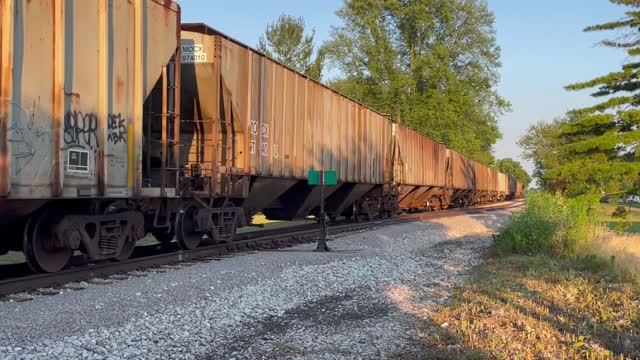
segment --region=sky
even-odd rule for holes
[[[623,51],[597,46],[597,42],[607,37],[608,33],[585,33],[581,31],[587,26],[619,19],[624,16],[624,8],[610,3],[606,0],[488,0],[489,6],[496,16],[497,43],[502,49],[501,81],[497,91],[512,104],[512,111],[500,118],[500,128],[504,137],[493,147],[496,158],[510,157],[521,161],[521,150],[517,145],[517,140],[525,133],[531,124],[541,121],[549,121],[573,109],[595,104],[597,100],[590,97],[588,91],[568,92],[563,89],[565,85],[590,79],[619,69],[626,59]],[[331,27],[339,25],[341,20],[334,13],[342,6],[343,0],[237,0],[231,1],[209,0],[182,0],[183,22],[203,22],[247,44],[255,47],[267,24],[274,21],[282,13],[304,17],[308,26],[316,29],[316,39],[321,42],[329,38]],[[532,165],[523,161],[525,168],[531,172]]]

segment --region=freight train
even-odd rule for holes
[[[321,190],[307,184],[308,170],[336,170],[339,185],[328,187],[324,193],[328,216],[367,219],[396,215],[401,210],[433,210],[505,200],[522,196],[521,184],[426,137],[227,36],[204,24],[182,24],[179,4],[168,0],[36,0],[1,0],[0,9],[0,252],[23,251],[30,267],[37,272],[56,272],[66,267],[73,253],[80,250],[90,261],[129,259],[138,241],[150,232],[161,242],[176,241],[182,249],[194,249],[204,242],[231,242],[238,227],[248,226],[253,215],[261,211],[270,219],[290,220],[318,214]]]

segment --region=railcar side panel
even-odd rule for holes
[[[469,190],[474,189],[476,181],[475,168],[474,162],[466,157],[453,150],[449,150],[449,158],[451,163],[452,179],[452,186],[454,189],[465,190]]]
[[[473,165],[475,169],[475,173],[476,183],[475,190],[480,191],[492,191],[492,184],[490,174],[490,169],[483,165],[474,161],[473,160]]]
[[[398,148],[395,178],[398,183],[404,185],[425,186],[446,187],[446,172],[447,150],[446,146],[428,138],[404,126],[398,124],[394,124]]]
[[[220,102],[223,106],[217,109],[214,98],[204,96],[206,84],[212,83],[200,76],[195,78],[196,83],[186,84],[192,91],[197,92],[195,101],[202,109],[206,109],[211,120],[220,119],[222,124],[216,133],[216,139],[212,141],[229,151],[225,156],[223,149],[217,152],[221,159],[227,159],[227,166],[222,169],[235,174],[268,177],[306,179],[308,170],[336,170],[339,181],[368,184],[385,184],[388,180],[388,156],[391,146],[391,122],[387,118],[284,66],[220,34],[206,31],[199,31],[192,27],[183,31],[183,44],[220,44],[217,48],[212,45],[205,46],[205,52],[212,51],[211,64],[195,64],[196,70],[207,66],[214,69],[216,60],[220,62]]]
[[[509,176],[505,174],[501,173],[497,173],[497,191],[503,194],[508,194],[509,192]]]
[[[154,0],[72,1],[55,0],[49,1],[9,0],[0,2],[1,23],[0,122],[4,125],[0,132],[0,155],[4,160],[0,166],[0,196],[19,199],[42,199],[54,197],[74,198],[81,197],[126,197],[140,195],[136,189],[141,181],[143,103],[162,76],[162,67],[168,65],[178,46],[179,8],[175,2]]]

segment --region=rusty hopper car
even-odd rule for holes
[[[509,195],[508,199],[511,200],[520,199],[524,197],[524,192],[523,185],[522,183],[511,176],[509,176]]]
[[[509,187],[509,175],[504,174],[496,171],[496,196],[498,201],[503,201],[509,197],[510,190]]]
[[[396,148],[394,162],[394,181],[399,187],[399,208],[410,210],[417,209],[439,209],[446,208],[450,201],[450,183],[449,179],[448,151],[447,147],[399,124],[394,124],[394,131]]]
[[[180,16],[180,6],[168,0],[63,1],[1,0],[0,5],[0,213],[0,253],[10,250],[24,250],[29,265],[36,271],[54,272],[65,266],[74,250],[81,250],[93,259],[123,259],[129,257],[138,238],[144,236],[144,204],[131,199],[175,194],[167,187],[148,183],[142,166],[145,143],[155,140],[143,135],[143,115],[146,101],[153,97],[171,104],[175,101],[161,94],[170,87],[162,87],[163,73],[176,74],[174,58],[178,48]],[[173,111],[169,105],[163,108],[165,113]]]
[[[475,195],[472,203],[484,203],[500,201],[505,195],[500,191],[499,186],[498,172],[479,163],[475,162],[474,161],[476,182],[475,189]]]
[[[394,131],[396,148],[394,162],[394,183],[398,185],[399,205],[402,210],[436,210],[445,209],[451,206],[466,206],[501,201],[508,197],[510,193],[508,175],[500,173],[468,158],[451,149],[401,125],[394,123]]]
[[[384,116],[277,62],[204,24],[183,24],[182,41],[182,118],[192,132],[183,129],[183,145],[189,144],[187,166],[204,178],[216,173],[216,186],[212,189],[204,184],[193,183],[186,191],[230,198],[244,209],[248,217],[260,210],[269,218],[287,220],[317,213],[320,202],[320,189],[307,184],[307,170],[336,170],[339,184],[326,189],[326,209],[331,218],[339,215],[373,217],[381,211],[392,213],[392,201],[386,195],[391,175],[392,123]]]
[[[474,203],[476,187],[475,162],[453,150],[449,149],[448,155],[451,171],[450,178],[452,193],[451,204],[459,206],[468,206]]]

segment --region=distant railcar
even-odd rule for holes
[[[512,176],[510,176],[509,179],[509,198],[507,199],[511,200],[522,199],[524,196],[524,191],[523,184]]]
[[[439,209],[446,208],[450,202],[449,179],[448,149],[445,145],[430,139],[402,125],[394,124],[395,145],[394,170],[393,182],[399,186],[399,208],[410,210],[417,209]]]
[[[475,189],[476,193],[472,203],[485,203],[501,201],[507,196],[508,189],[507,188],[505,175],[495,170],[485,166],[479,163],[475,162],[476,187]]]
[[[453,150],[449,149],[448,154],[449,162],[451,170],[450,178],[451,180],[451,189],[453,190],[453,194],[451,204],[457,206],[468,206],[473,204],[474,202],[476,191],[476,185],[475,162],[468,158]]]

